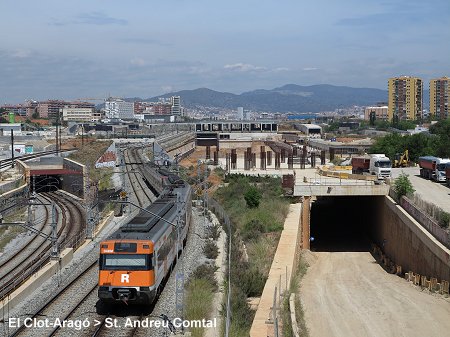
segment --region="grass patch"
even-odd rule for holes
[[[27,231],[26,229],[18,225],[4,225],[0,227],[0,251],[3,251],[6,245],[18,235]],[[22,207],[10,215],[9,215],[4,218],[4,223],[22,222],[26,221],[27,217],[27,207]]]
[[[309,337],[309,332],[306,325],[303,308],[298,294],[299,286],[301,280],[306,273],[308,265],[301,256],[297,270],[291,281],[290,287],[288,292],[284,294],[283,299],[281,310],[281,317],[283,329],[282,330],[282,337],[294,337],[291,320],[289,302],[290,297],[292,293],[296,294],[294,305],[295,305],[295,310],[297,325],[299,330],[298,332],[301,337]]]
[[[214,293],[217,289],[217,282],[214,275],[216,268],[208,265],[201,265],[196,270],[191,277],[185,288],[185,319],[190,320],[201,320],[209,317],[212,310],[212,308]],[[190,331],[193,337],[203,337],[204,328],[192,328]]]
[[[68,157],[70,159],[83,164],[87,166],[89,170],[89,176],[92,181],[99,181],[99,190],[103,190],[107,189],[111,187],[111,178],[113,174],[113,168],[102,168],[96,169],[95,166],[96,161],[101,157],[112,143],[112,141],[92,141],[86,145],[75,152],[70,154]]]
[[[248,336],[254,315],[247,302],[248,297],[259,297],[262,293],[267,278],[283,225],[289,209],[289,199],[284,197],[281,187],[281,179],[270,177],[249,177],[241,175],[226,175],[227,184],[217,190],[214,196],[222,205],[232,222],[232,264],[231,283],[232,290],[231,299],[231,316],[230,336],[237,337]],[[255,191],[258,196],[259,206],[249,205],[245,198],[247,191]]]

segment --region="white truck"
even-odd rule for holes
[[[376,175],[376,176],[378,180],[383,180],[387,178],[391,178],[391,169],[392,165],[390,159],[383,154],[371,154],[370,157],[369,169],[369,173],[372,175]]]

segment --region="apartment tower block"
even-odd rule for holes
[[[389,120],[399,121],[406,120],[415,120],[422,119],[423,115],[423,82],[420,78],[408,76],[399,76],[401,77],[390,78],[388,81],[388,116]]]
[[[445,119],[449,117],[449,107],[450,83],[450,77],[442,77],[441,78],[435,79],[430,80],[430,114],[435,117],[439,119]]]

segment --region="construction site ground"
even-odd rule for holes
[[[450,300],[441,295],[433,294],[423,291],[397,276],[389,274],[377,263],[369,252],[310,252],[308,259],[310,266],[301,283],[300,290],[301,299],[305,313],[306,321],[311,337],[334,336],[339,337],[358,336],[449,336],[450,326]]]

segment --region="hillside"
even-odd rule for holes
[[[182,105],[187,108],[206,107],[214,107],[231,109],[235,109],[240,106],[253,111],[280,112],[310,112],[333,111],[339,108],[347,108],[355,105],[364,106],[374,105],[380,102],[387,102],[388,98],[387,90],[376,89],[372,88],[357,88],[324,84],[308,86],[302,86],[294,84],[289,84],[269,90],[265,89],[259,89],[239,94],[215,91],[207,88],[200,88],[192,90],[183,90],[145,99],[145,101],[156,101],[160,98],[168,98],[174,95],[182,97]],[[424,90],[424,106],[427,110],[429,103],[428,90]]]

